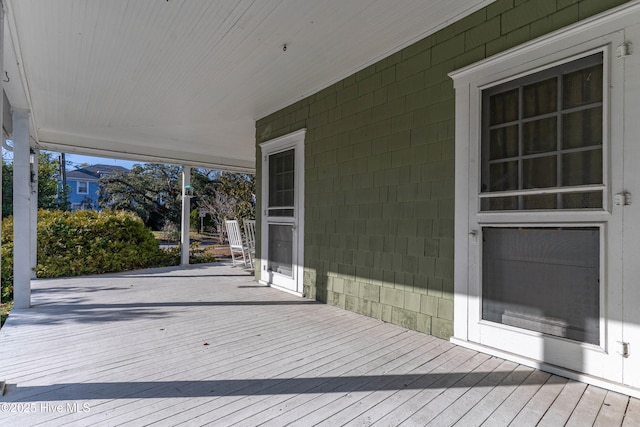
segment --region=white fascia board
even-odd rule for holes
[[[39,148],[54,151],[77,154],[90,155],[101,157],[155,163],[183,165],[199,168],[203,168],[243,173],[255,173],[255,161],[249,161],[229,158],[201,153],[194,153],[119,143],[118,142],[84,138],[78,140],[71,138],[68,143],[62,143],[41,139],[39,143]]]

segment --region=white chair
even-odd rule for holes
[[[255,220],[243,219],[243,223],[246,241],[249,257],[251,267],[254,268],[256,243],[255,240]]]
[[[247,266],[247,258],[244,252],[249,250],[243,243],[242,237],[239,224],[237,220],[225,220],[225,223],[229,242],[230,250],[232,258],[232,263],[235,267],[236,263],[236,255],[239,251],[242,255],[242,261],[245,267]],[[251,261],[249,258],[249,263],[251,266]],[[238,263],[240,262],[238,259]]]

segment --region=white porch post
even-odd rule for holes
[[[30,225],[31,237],[30,241],[31,261],[31,278],[36,279],[37,253],[37,229],[38,207],[38,181],[39,159],[39,150],[34,147],[31,152],[30,158],[31,162],[31,185],[30,214],[31,212],[30,221]]]
[[[181,237],[181,265],[189,265],[190,239],[189,233],[190,231],[190,205],[191,191],[189,191],[191,187],[190,183],[191,173],[191,167],[187,166],[183,166],[182,179],[182,214]]]
[[[4,63],[3,59],[4,55],[4,10],[3,5],[1,0],[0,3],[0,70],[4,70]],[[0,102],[0,142],[4,143],[4,138],[3,121],[4,113],[3,109],[4,105],[4,100],[3,79],[0,79],[0,95],[2,95],[2,102]],[[0,169],[0,207],[2,200],[2,174]],[[4,392],[4,381],[0,381],[0,397]],[[0,237],[2,232],[1,221],[0,219]],[[0,293],[0,303],[2,302],[1,291]]]
[[[30,113],[26,110],[15,110],[13,114],[13,140],[14,144],[13,175],[14,231],[14,308],[30,308],[31,250],[31,182],[29,132]]]
[[[4,7],[1,0],[0,2],[0,70],[4,70],[4,63],[3,59],[4,55]],[[3,98],[0,102],[0,142],[4,142],[3,137],[4,139],[3,121],[4,113],[3,109],[4,105],[4,93],[2,79],[0,79],[0,94]],[[0,378],[0,397],[4,395],[5,391],[6,382],[4,378]],[[2,200],[2,174],[0,168],[0,207]],[[1,224],[2,222],[0,217],[0,236],[1,238],[2,229]],[[2,303],[1,291],[0,293],[0,303]]]

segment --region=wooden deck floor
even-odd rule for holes
[[[0,379],[7,380],[7,393],[0,401],[0,426],[69,425],[95,426],[146,425],[267,425],[332,426],[461,425],[640,426],[640,401],[452,345],[446,341],[258,285],[242,269],[223,266],[193,266],[186,269],[165,269],[117,275],[35,281],[33,309],[13,312],[0,334]]]

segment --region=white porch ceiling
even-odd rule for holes
[[[13,107],[31,109],[33,134],[43,148],[138,159],[156,159],[188,164],[242,170],[253,170],[255,162],[254,121],[321,89],[373,63],[491,2],[487,0],[6,0],[5,68],[10,81],[4,84]]]

